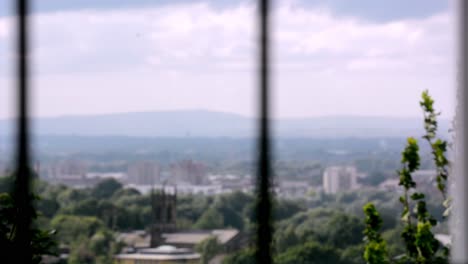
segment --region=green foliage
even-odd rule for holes
[[[220,252],[222,251],[222,248],[218,241],[217,237],[213,236],[212,236],[208,238],[200,242],[200,243],[196,245],[195,250],[201,254],[201,264],[208,264],[210,260],[214,257]]]
[[[57,196],[57,200],[60,204],[61,207],[65,207],[70,206],[85,199],[89,197],[87,193],[82,190],[72,189],[73,188],[68,188],[60,192]]]
[[[388,263],[388,254],[386,241],[383,240],[381,235],[380,230],[382,226],[382,220],[373,203],[369,203],[364,206],[365,222],[366,226],[364,231],[366,246],[365,244],[364,254],[363,256],[366,263],[371,264]]]
[[[110,198],[117,191],[122,189],[122,184],[120,183],[116,180],[112,178],[110,178],[102,181],[97,184],[91,191],[92,195],[97,199],[99,199]]]
[[[306,210],[306,206],[299,201],[285,200],[275,200],[274,203],[273,208],[274,218],[276,221],[280,221],[289,218],[299,212]]]
[[[362,264],[363,262],[363,256],[362,252],[364,251],[364,246],[363,244],[360,244],[356,245],[351,245],[347,247],[341,251],[341,261],[342,263],[351,264]]]
[[[80,201],[65,209],[63,213],[68,214],[83,216],[96,216],[98,213],[97,208],[98,210],[98,202],[96,199],[92,198],[87,198],[85,199]]]
[[[36,207],[40,214],[44,215],[44,216],[49,218],[54,216],[56,214],[60,207],[59,203],[54,199],[43,198],[39,198],[36,204]]]
[[[226,264],[256,264],[255,256],[256,250],[253,248],[247,248],[233,254],[224,258],[223,262],[221,263]]]
[[[186,196],[182,196],[178,197],[177,214],[178,218],[186,219],[192,222],[197,222],[200,217],[206,209],[210,207],[211,203],[213,202],[211,198],[200,195],[188,195]]]
[[[277,233],[274,238],[275,246],[277,252],[282,252],[286,251],[289,247],[294,246],[300,243],[300,239],[298,235],[296,233],[293,227],[288,227],[287,229],[281,232],[277,232]]]
[[[123,189],[117,189],[113,194],[113,198],[119,199],[117,198],[121,197],[130,197],[134,196],[137,197],[141,196],[141,193],[137,190],[133,188],[127,188]]]
[[[400,179],[399,185],[404,187],[404,195],[400,197],[400,201],[403,205],[403,210],[401,214],[401,219],[404,223],[404,229],[402,233],[402,237],[404,241],[406,248],[407,257],[411,259],[417,255],[417,248],[415,242],[416,226],[412,222],[413,218],[410,204],[409,195],[410,189],[416,187],[416,183],[413,181],[412,174],[415,171],[419,168],[420,160],[418,152],[419,151],[419,147],[416,139],[412,138],[408,138],[406,147],[402,153],[402,166],[403,168],[399,171]]]
[[[223,227],[224,221],[223,215],[218,211],[214,208],[210,208],[201,215],[200,219],[196,222],[195,227],[199,229],[218,229]]]
[[[435,111],[434,106],[434,102],[427,90],[422,93],[422,99],[420,102],[420,106],[422,107],[424,114],[424,123],[426,134],[422,137],[426,139],[431,148],[431,152],[433,157],[433,161],[435,165],[437,173],[436,178],[437,186],[440,192],[442,193],[444,200],[443,204],[446,209],[446,212],[444,212],[444,216],[448,216],[451,210],[450,205],[450,200],[445,193],[447,193],[446,188],[447,184],[449,167],[450,163],[447,157],[447,152],[448,142],[436,136],[438,125],[437,118],[440,114]]]
[[[433,228],[439,223],[429,211],[426,202],[426,196],[422,193],[416,191],[416,184],[411,176],[420,167],[419,145],[415,138],[409,137],[402,153],[402,167],[398,172],[400,179],[399,185],[404,187],[404,193],[399,199],[403,207],[401,218],[403,225],[401,232],[401,236],[405,245],[405,253],[397,259],[401,262],[422,264],[425,263],[448,263],[448,248],[443,247],[433,234]],[[427,91],[422,92],[422,100],[420,103],[424,113],[424,122],[425,134],[423,137],[429,144],[431,148],[433,157],[433,161],[437,171],[436,179],[437,187],[444,197],[443,205],[448,208],[449,201],[446,197],[446,184],[448,176],[448,169],[449,163],[446,156],[447,142],[440,139],[436,139],[438,113],[434,109],[434,101],[429,95]],[[364,207],[367,227],[365,231],[366,240],[367,242],[364,257],[368,263],[385,263],[388,252],[379,232],[381,225],[381,220],[373,204],[369,204]]]
[[[355,245],[361,243],[362,239],[361,237],[364,226],[358,218],[347,214],[337,213],[331,217],[325,226],[324,230],[321,235],[323,239],[327,244],[337,248],[343,249],[351,245]]]
[[[72,244],[75,240],[77,238],[81,236],[90,237],[94,234],[99,230],[105,228],[104,223],[95,217],[84,216],[64,215],[57,215],[52,219],[51,224],[53,228],[57,230],[62,242],[66,244]]]
[[[77,237],[75,241],[71,244],[71,248],[69,257],[68,262],[70,264],[93,264],[95,263],[96,255],[90,250],[88,246],[89,244],[89,239],[85,237],[81,236],[83,237]]]
[[[280,264],[295,264],[300,263],[321,264],[336,263],[334,264],[346,263],[341,260],[339,252],[334,248],[330,246],[323,246],[315,242],[308,242],[308,243],[301,245],[296,246],[289,249],[285,252],[278,255],[275,260],[275,263]]]
[[[103,264],[112,263],[112,256],[120,251],[120,246],[115,240],[113,233],[106,227],[102,221],[95,217],[70,215],[57,215],[52,219],[51,224],[57,230],[61,243],[70,247],[70,254],[69,263],[101,263]]]
[[[315,208],[308,211],[304,211],[300,212],[295,215],[276,224],[274,239],[274,248],[276,253],[280,255],[294,247],[299,247],[312,241],[335,250],[339,258],[342,263],[362,263],[362,231],[364,227],[359,218],[353,215],[347,214],[336,208]]]
[[[16,225],[19,212],[17,202],[15,199],[16,195],[12,187],[16,177],[16,173],[14,173],[5,177],[1,177],[0,184],[0,249],[0,260],[8,262],[17,259],[14,245],[16,241],[17,231],[17,227]],[[46,230],[39,228],[37,219],[38,213],[33,205],[40,199],[33,191],[31,195],[31,205],[28,210],[33,219],[30,229],[32,257],[31,263],[40,263],[44,255],[57,255],[57,244],[55,238],[55,230]],[[37,176],[32,176],[33,183],[37,181]]]

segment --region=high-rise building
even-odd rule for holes
[[[72,177],[84,177],[88,169],[88,165],[85,161],[68,159],[66,160],[62,160],[42,165],[39,167],[35,165],[37,170],[41,177],[46,178],[51,180]]]
[[[128,166],[128,179],[129,183],[144,185],[149,185],[156,184],[160,182],[160,175],[161,169],[158,163],[151,161],[139,161],[134,163],[133,163]]]
[[[178,183],[184,182],[196,185],[200,185],[204,183],[206,179],[206,167],[203,163],[190,160],[183,160],[179,162],[171,165],[170,169],[171,171],[172,180]]]
[[[324,192],[327,193],[334,194],[340,192],[356,189],[357,185],[357,179],[358,175],[356,167],[351,166],[333,166],[325,169],[323,176],[323,184]]]

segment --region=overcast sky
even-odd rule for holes
[[[255,8],[251,1],[175,1],[123,0],[105,1],[77,0],[73,1],[50,0],[36,2],[33,20],[33,115],[46,116],[183,109],[204,109],[237,113],[252,116],[257,111],[256,46]],[[338,115],[420,116],[419,95],[426,88],[436,99],[436,106],[447,118],[453,114],[455,88],[455,18],[449,3],[443,0],[381,1],[370,0],[350,1],[345,0],[299,1],[276,1],[273,17],[273,71],[274,111],[277,117],[296,117]],[[14,35],[11,13],[7,1],[0,0],[0,118],[10,117],[13,113],[12,56]]]

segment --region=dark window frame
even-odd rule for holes
[[[15,0],[16,30],[17,34],[15,63],[16,68],[17,96],[17,114],[16,125],[17,129],[16,146],[16,178],[13,193],[18,212],[17,219],[18,234],[15,238],[14,245],[17,253],[15,263],[26,263],[31,262],[32,255],[31,240],[32,207],[31,184],[29,131],[29,103],[28,99],[30,79],[28,62],[30,31],[28,15],[30,6],[30,0]],[[258,0],[258,47],[259,51],[258,58],[259,113],[257,146],[258,160],[258,168],[256,188],[257,199],[256,210],[257,229],[256,236],[256,257],[257,263],[272,263],[271,245],[273,229],[271,220],[272,204],[272,194],[270,190],[271,182],[270,121],[269,96],[270,92],[269,69],[270,48],[269,35],[270,0]],[[459,44],[461,77],[460,84],[460,103],[463,125],[462,132],[466,131],[466,113],[468,109],[464,99],[468,99],[468,34],[464,33],[468,25],[468,1],[460,0],[458,8],[460,40]],[[468,219],[468,209],[461,203],[456,203],[458,207],[461,225],[454,242],[454,262],[468,261],[468,252],[465,248],[468,242],[468,231],[466,223]],[[463,190],[468,190],[468,180],[463,179],[464,172],[468,172],[468,163],[459,158],[460,171],[455,175],[460,182],[456,194],[456,201],[468,201],[468,194]],[[461,133],[461,152],[465,154],[468,147],[468,141],[465,133]]]
[[[14,194],[18,213],[17,222],[18,232],[15,243],[16,252],[22,252],[18,256],[18,263],[27,263],[31,261],[32,255],[31,239],[32,209],[31,185],[30,156],[29,103],[28,98],[30,87],[29,62],[28,64],[30,29],[29,23],[30,5],[30,0],[16,0],[15,10],[17,31],[16,58],[17,104],[18,108],[16,124],[17,129],[16,148],[16,174]],[[271,251],[272,231],[271,215],[270,168],[271,159],[270,152],[269,105],[269,15],[270,0],[258,0],[258,18],[259,37],[258,41],[259,53],[258,62],[259,70],[258,74],[259,82],[259,113],[257,146],[258,150],[257,199],[256,210],[257,222],[256,245],[256,258],[258,263],[272,263]]]

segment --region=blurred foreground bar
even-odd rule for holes
[[[452,263],[456,264],[463,263],[468,263],[468,252],[467,243],[468,231],[467,227],[468,213],[467,207],[468,195],[468,181],[467,179],[468,165],[465,154],[468,147],[467,132],[467,123],[468,111],[466,102],[468,98],[468,35],[466,32],[468,29],[468,1],[463,0],[459,0],[457,4],[459,36],[458,49],[458,65],[459,70],[458,87],[458,108],[456,118],[456,122],[455,157],[454,183],[452,195],[454,197],[453,208],[451,223],[451,231],[453,240],[452,257]]]

